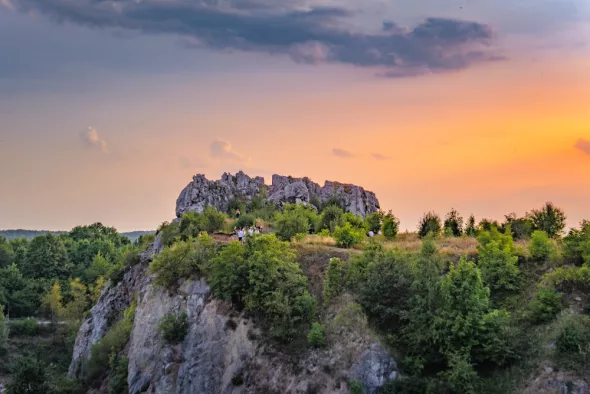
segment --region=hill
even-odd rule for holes
[[[39,230],[11,229],[9,230],[0,230],[0,236],[6,238],[7,240],[18,239],[26,238],[30,240],[38,236],[43,235],[50,233],[54,235],[61,235],[67,233],[66,231],[57,231]],[[133,242],[141,236],[154,233],[156,231],[134,231],[130,232],[124,232],[119,234],[130,239],[131,242]]]

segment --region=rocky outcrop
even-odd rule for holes
[[[307,178],[294,178],[289,176],[273,175],[271,186],[265,185],[263,177],[252,178],[240,171],[235,176],[227,173],[223,174],[220,180],[214,181],[207,180],[203,174],[194,175],[192,182],[185,187],[179,196],[176,203],[176,214],[179,218],[184,212],[191,211],[202,212],[206,206],[213,206],[220,211],[225,212],[229,209],[231,201],[236,198],[248,201],[260,195],[263,190],[266,196],[266,201],[277,204],[295,203],[312,204],[322,203],[332,198],[338,199],[345,210],[363,217],[380,209],[380,205],[374,193],[366,190],[359,186],[329,181],[326,181],[323,187]]]
[[[124,351],[128,358],[128,377],[129,393],[186,394],[254,394],[258,393],[303,394],[312,392],[317,394],[348,393],[347,380],[354,379],[364,383],[366,393],[374,393],[376,389],[396,376],[396,364],[383,348],[373,343],[364,330],[357,331],[338,325],[332,327],[328,347],[321,349],[302,349],[297,355],[283,353],[267,340],[254,321],[234,310],[229,304],[212,298],[208,284],[202,279],[182,280],[174,291],[153,284],[153,278],[146,269],[154,253],[160,249],[157,241],[141,257],[141,261],[126,272],[122,281],[115,286],[106,288],[79,331],[74,350],[74,356],[70,369],[70,376],[82,376],[93,343],[97,343],[131,303],[136,300],[135,318],[128,343]],[[166,343],[157,329],[162,317],[170,313],[186,312],[189,324],[188,333],[181,344],[173,345]],[[95,392],[107,392],[108,385],[105,380]]]

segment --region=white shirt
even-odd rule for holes
[[[373,237],[374,236],[374,232],[372,231],[370,231],[369,234],[370,237]]]
[[[241,230],[239,231],[238,232],[238,237],[241,238],[244,236],[244,232]]]

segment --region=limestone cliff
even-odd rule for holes
[[[232,200],[238,198],[249,200],[259,195],[264,189],[268,201],[281,205],[287,203],[321,203],[331,198],[338,199],[346,211],[350,212],[363,217],[380,209],[380,204],[375,194],[359,186],[329,181],[325,182],[323,187],[307,178],[295,178],[288,176],[272,175],[272,185],[266,186],[262,177],[252,178],[240,171],[235,176],[227,173],[223,174],[220,180],[214,181],[207,180],[203,174],[194,175],[192,182],[185,187],[178,198],[176,204],[176,214],[179,218],[185,211],[196,211],[200,212],[207,206],[213,206],[220,211],[226,212]]]
[[[128,370],[129,393],[192,394],[316,393],[321,394],[349,392],[347,381],[351,379],[362,382],[366,393],[372,394],[386,382],[397,377],[397,364],[383,348],[376,344],[366,328],[359,330],[337,324],[333,326],[329,346],[323,349],[300,350],[296,356],[284,353],[267,340],[254,321],[234,310],[229,304],[213,299],[208,285],[203,279],[184,280],[174,292],[154,285],[147,269],[152,258],[160,250],[159,239],[141,255],[139,263],[129,268],[120,282],[114,286],[108,285],[80,328],[75,344],[69,376],[83,376],[92,345],[100,341],[122,312],[136,299],[137,304],[133,326],[128,343],[124,351],[129,359]],[[166,313],[182,311],[188,315],[189,329],[184,341],[177,345],[168,345],[157,330],[160,320]],[[101,386],[92,393],[107,393],[108,377]]]

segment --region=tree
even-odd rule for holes
[[[535,209],[527,214],[527,218],[530,219],[533,225],[533,230],[538,230],[545,231],[549,237],[554,238],[560,235],[564,230],[566,222],[566,217],[565,213],[551,202],[547,202],[541,209]]]
[[[505,216],[505,222],[502,226],[505,232],[507,226],[510,226],[512,233],[512,235],[515,240],[526,239],[530,238],[533,230],[533,225],[530,219],[526,218],[519,218],[513,213]]]
[[[43,304],[50,312],[52,325],[56,326],[60,319],[64,314],[64,309],[61,292],[61,287],[59,283],[55,282],[52,286],[48,293],[44,296],[43,300]]]
[[[458,212],[454,208],[449,212],[448,212],[445,218],[444,225],[445,234],[451,235],[455,237],[459,237],[463,232],[463,219]]]
[[[367,225],[368,230],[375,232],[375,233],[378,232],[381,227],[385,215],[381,212],[372,212],[365,217],[366,227]]]
[[[12,264],[14,260],[14,252],[11,245],[4,237],[0,236],[0,268],[6,267]]]
[[[532,233],[531,241],[528,247],[532,258],[537,261],[546,261],[555,256],[557,252],[557,248],[556,247],[549,238],[547,233],[543,231],[537,230]]]
[[[520,271],[518,267],[518,256],[515,255],[514,245],[508,239],[509,235],[504,235],[499,233],[496,228],[494,235],[485,232],[480,235],[481,244],[478,247],[479,256],[478,265],[486,284],[491,290],[492,296],[497,299],[505,296],[518,290],[521,280]]]
[[[344,225],[336,227],[333,232],[334,237],[336,241],[337,246],[345,248],[349,248],[356,244],[361,243],[365,237],[364,231],[359,229],[353,228],[349,222],[346,222]]]
[[[342,224],[342,216],[344,212],[339,206],[333,205],[327,205],[323,210],[322,215],[321,213],[320,229],[326,229],[330,230],[330,233],[334,231],[336,227]]]
[[[49,390],[46,368],[45,364],[38,357],[28,356],[18,358],[12,367],[12,381],[8,387],[7,394],[46,394]]]
[[[24,276],[34,278],[64,278],[68,276],[71,270],[71,266],[68,260],[67,252],[63,242],[61,239],[48,233],[48,234],[34,238],[31,242],[28,249],[25,263],[22,268],[22,272]]]
[[[435,237],[440,235],[441,229],[441,220],[437,213],[431,211],[424,214],[419,223],[418,228],[418,233],[420,238],[424,238],[431,232]]]
[[[391,210],[386,214],[384,215],[382,228],[384,237],[389,240],[393,240],[397,236],[399,229],[399,219],[393,214]]]
[[[566,261],[577,265],[581,265],[584,263],[590,263],[590,221],[584,220],[580,225],[580,229],[571,229],[568,234],[563,240],[563,255]]]
[[[0,304],[0,354],[3,352],[6,346],[8,337],[8,327],[7,327],[4,313],[4,309],[3,305]]]
[[[465,230],[466,235],[472,237],[476,236],[477,233],[475,224],[475,220],[474,215],[470,215],[468,219],[467,224]]]
[[[310,231],[310,222],[309,217],[316,214],[310,209],[305,207],[301,204],[291,205],[286,206],[283,213],[277,213],[275,221],[276,233],[277,237],[284,241],[289,241],[297,234],[308,234]]]

